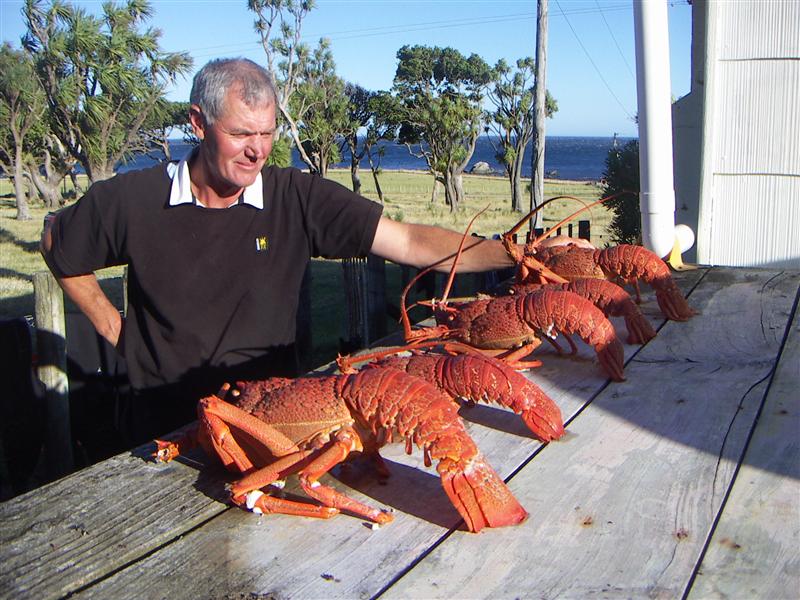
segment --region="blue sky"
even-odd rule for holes
[[[320,37],[329,37],[339,76],[372,90],[390,89],[395,72],[397,49],[406,44],[451,46],[466,54],[477,53],[492,65],[502,57],[509,63],[535,53],[535,0],[318,0],[317,7],[305,18],[302,31],[304,40],[314,46]],[[546,135],[635,136],[636,90],[632,1],[609,0],[550,0],[547,88],[557,101],[560,109],[546,124]],[[247,9],[246,0],[151,0],[155,13],[149,24],[162,30],[161,47],[168,51],[188,51],[195,61],[195,70],[214,57],[243,56],[264,63],[264,54],[253,28],[254,15]],[[675,0],[668,3],[671,56],[671,82],[674,99],[690,92],[691,7],[683,0]],[[0,0],[0,39],[18,47],[24,28],[20,12],[21,0]],[[191,77],[181,81],[168,93],[171,100],[188,100]],[[94,12],[101,11],[101,2],[74,2]]]

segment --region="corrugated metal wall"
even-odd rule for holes
[[[704,146],[701,199],[698,228],[698,259],[699,263],[738,266],[782,266],[800,268],[800,1],[740,0],[735,2],[707,2],[708,36],[706,48]]]

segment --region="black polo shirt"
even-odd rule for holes
[[[112,265],[128,264],[128,313],[122,342],[132,387],[142,390],[183,383],[210,391],[222,381],[278,374],[283,368],[271,369],[286,359],[286,349],[294,343],[297,300],[304,270],[310,257],[337,258],[363,256],[370,250],[383,207],[356,194],[334,182],[290,168],[265,167],[262,173],[264,207],[260,209],[241,203],[226,209],[208,209],[191,204],[169,205],[171,179],[164,164],[145,170],[130,172],[93,185],[77,203],[60,211],[53,233],[53,263],[61,276],[79,275]]]

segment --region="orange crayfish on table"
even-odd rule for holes
[[[452,399],[425,381],[398,369],[376,368],[353,374],[293,379],[278,378],[237,383],[235,387],[225,386],[219,394],[199,400],[197,425],[174,440],[157,440],[156,461],[168,462],[198,443],[209,456],[217,456],[228,469],[244,476],[230,486],[231,502],[258,513],[279,513],[327,519],[343,511],[382,525],[393,521],[391,512],[367,505],[323,483],[320,478],[356,451],[376,456],[379,448],[394,441],[402,441],[410,454],[414,445],[422,450],[427,467],[435,460],[444,490],[470,531],[520,524],[528,515],[467,434]],[[305,502],[278,497],[272,493],[289,475],[297,475],[303,492],[316,502]]]

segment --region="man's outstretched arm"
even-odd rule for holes
[[[382,216],[379,222],[371,250],[375,254],[393,262],[421,268],[443,261],[435,267],[437,271],[449,271],[454,257],[463,237],[461,233],[435,226],[416,224],[400,223]],[[514,265],[499,240],[487,240],[469,236],[464,245],[465,250],[458,262],[458,272],[474,272],[501,269]]]

